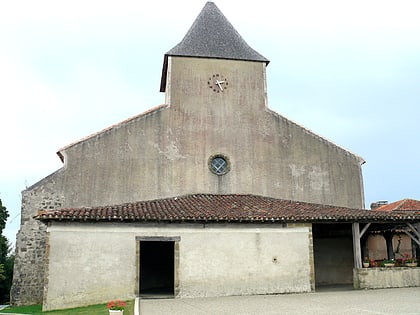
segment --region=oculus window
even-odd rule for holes
[[[210,156],[209,163],[209,168],[211,172],[217,175],[223,175],[229,172],[230,170],[230,164],[229,160],[226,156],[218,154],[211,157]]]

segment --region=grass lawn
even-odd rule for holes
[[[0,313],[16,313],[21,314],[44,315],[109,315],[108,310],[105,304],[98,304],[100,305],[95,305],[84,307],[70,309],[42,312],[42,308],[41,305],[26,306],[14,307],[9,307],[0,311]],[[124,315],[134,315],[134,300],[130,300],[132,301],[127,301],[127,306],[124,311]]]

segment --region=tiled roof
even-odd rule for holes
[[[385,205],[381,206],[375,209],[374,211],[412,211],[420,214],[420,201],[418,200],[408,199],[404,199]]]
[[[415,215],[411,213],[399,213],[375,211],[348,208],[278,199],[253,195],[235,195],[194,194],[177,197],[137,202],[111,206],[72,208],[49,211],[40,210],[36,218],[45,221],[133,221],[142,222],[146,221],[157,222],[251,222],[259,223],[268,222],[277,223],[300,222],[391,222],[408,220],[414,222],[420,222],[420,215]]]

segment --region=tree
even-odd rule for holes
[[[9,214],[6,208],[2,204],[1,198],[0,200],[0,303],[8,302],[9,300],[11,284],[12,284],[13,272],[14,257],[11,253],[11,247],[6,237],[2,235],[4,229],[6,225],[7,217],[8,219]]]
[[[0,281],[4,281],[6,279],[5,275],[5,271],[4,266],[3,264],[0,264]]]
[[[0,200],[0,234],[2,234],[4,228],[5,228],[8,216],[9,216],[9,214],[6,208],[2,204],[1,198]]]

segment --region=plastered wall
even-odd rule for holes
[[[143,236],[180,237],[177,248],[179,261],[176,275],[178,286],[177,297],[215,296],[279,293],[290,292],[311,292],[311,270],[312,258],[309,253],[310,228],[304,226],[288,228],[268,225],[204,225],[200,224],[182,225],[167,225],[77,224],[54,223],[48,230],[48,242],[49,250],[46,277],[47,288],[44,294],[44,310],[100,303],[115,298],[129,299],[134,298],[137,282],[138,255],[136,251],[136,237]]]
[[[367,250],[366,256],[371,259],[378,260],[388,259],[387,249],[386,245],[386,241],[383,235],[379,234],[375,235],[369,235],[367,242]],[[393,247],[394,253],[399,248],[399,252],[394,254],[396,259],[400,259],[404,257],[413,257],[412,248],[412,243],[411,238],[404,234],[399,235],[393,235]],[[400,246],[398,244],[400,240]]]

